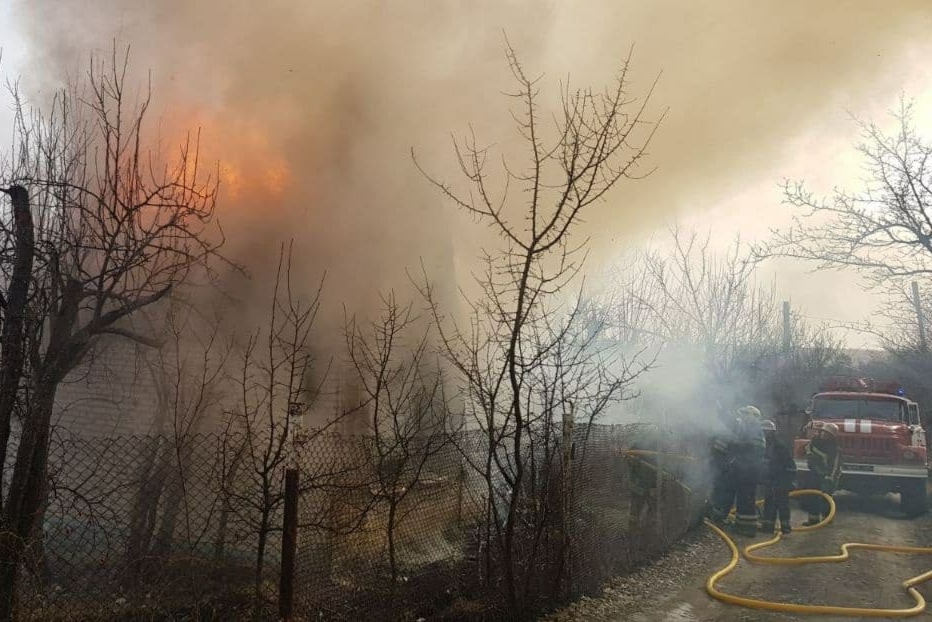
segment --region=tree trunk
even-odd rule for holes
[[[214,543],[214,559],[218,562],[222,561],[226,553],[226,541],[229,517],[232,510],[229,500],[229,496],[225,493],[221,493],[223,497],[216,536]]]
[[[15,620],[18,608],[17,589],[19,565],[22,553],[22,549],[18,545],[18,540],[14,535],[5,533],[0,536],[0,559],[2,563],[0,567],[0,619],[7,620]]]
[[[490,480],[490,476],[486,473],[487,483],[488,497],[485,510],[484,533],[480,534],[484,541],[485,584],[488,588],[492,583],[493,562],[492,555],[492,521],[497,518],[492,505],[494,502],[493,496],[494,492]]]
[[[520,500],[521,473],[519,470],[514,479],[514,487],[512,491],[505,520],[505,527],[502,550],[502,559],[507,597],[509,606],[512,616],[517,617],[521,615],[521,605],[518,598],[517,581],[515,570],[515,549],[514,538]],[[518,450],[514,458],[516,464],[523,459]]]
[[[185,473],[189,465],[192,452],[191,443],[185,443],[183,447],[172,452],[168,452],[166,459],[166,472],[170,473],[167,498],[162,516],[162,520],[153,551],[155,555],[167,557],[173,549],[178,518],[185,495]],[[190,544],[190,532],[187,537]],[[175,456],[175,460],[170,459]]]
[[[44,374],[37,384],[31,416],[25,423],[8,494],[8,502],[4,512],[3,530],[0,534],[0,558],[3,562],[0,572],[0,620],[17,620],[18,606],[17,593],[19,574],[24,552],[40,512],[47,469],[50,422],[58,382]]]
[[[6,465],[7,447],[11,431],[11,422],[23,369],[24,349],[23,334],[26,307],[35,251],[34,233],[28,193],[22,186],[14,186],[4,191],[11,196],[13,207],[13,219],[16,244],[13,269],[8,290],[0,343],[3,355],[0,359],[0,467]],[[0,507],[2,506],[2,468],[0,468]]]
[[[264,560],[268,537],[270,517],[268,510],[263,510],[259,526],[254,583],[254,619],[259,620],[261,614],[262,592],[262,582],[264,571]]]
[[[37,515],[31,539],[32,545],[29,550],[27,562],[31,573],[38,578],[43,587],[47,585],[51,578],[51,574],[44,548],[44,528],[45,518],[48,506],[49,487],[49,481],[47,478],[41,497],[41,503]]]
[[[138,580],[143,572],[144,560],[149,550],[155,525],[159,502],[163,491],[165,475],[159,457],[162,441],[162,437],[155,437],[136,473],[136,481],[140,483],[130,519],[130,527],[125,556],[125,560],[128,570],[126,581],[131,584]],[[155,467],[158,462],[161,467]]]

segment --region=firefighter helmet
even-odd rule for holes
[[[825,423],[820,429],[824,432],[833,436],[837,435],[839,430],[837,425],[833,423]]]
[[[752,405],[747,405],[738,409],[738,415],[742,417],[752,417],[758,419],[762,419],[762,414],[759,409]]]
[[[764,420],[761,425],[762,430],[766,432],[769,431],[776,432],[777,428],[775,424],[772,420]]]

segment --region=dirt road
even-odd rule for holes
[[[546,619],[557,621],[573,620],[655,622],[791,620],[816,619],[828,621],[853,619],[837,617],[794,616],[740,608],[713,600],[706,593],[704,587],[708,575],[725,565],[729,558],[728,549],[717,536],[705,529],[690,537],[684,545],[633,576],[622,578],[608,587],[603,599],[589,599]],[[798,567],[754,565],[742,560],[737,570],[717,585],[723,592],[763,599],[799,603],[884,608],[905,608],[915,604],[900,587],[901,581],[932,568],[932,555],[909,555],[855,551],[848,562],[837,564],[817,564]],[[777,556],[796,556],[838,553],[843,542],[864,542],[932,547],[932,515],[906,520],[899,512],[897,495],[865,499],[841,493],[837,497],[838,515],[831,525],[812,533],[795,533],[761,554]],[[805,514],[794,506],[793,519],[797,524],[805,519]],[[932,585],[920,590],[932,602]],[[931,608],[925,615],[912,619],[931,619]],[[741,547],[749,541],[737,540]]]

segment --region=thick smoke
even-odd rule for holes
[[[501,32],[505,31],[531,73],[547,73],[542,89],[559,90],[559,79],[571,73],[574,84],[608,84],[631,45],[636,42],[631,89],[642,95],[662,68],[664,74],[654,95],[654,118],[669,105],[664,125],[651,149],[651,162],[660,168],[649,180],[626,183],[590,221],[596,248],[611,252],[678,211],[705,209],[759,176],[781,177],[768,166],[828,111],[900,87],[897,61],[913,51],[912,41],[930,30],[925,1],[901,2],[892,8],[868,3],[736,2],[473,2],[205,2],[93,0],[76,4],[34,0],[18,4],[16,28],[23,29],[29,48],[22,84],[36,98],[85,68],[82,59],[91,51],[108,54],[113,40],[131,46],[136,79],[152,69],[155,114],[163,118],[167,133],[201,125],[205,154],[220,161],[224,180],[221,216],[230,243],[227,252],[258,276],[249,287],[264,288],[280,241],[294,237],[296,278],[310,284],[328,270],[328,303],[355,309],[372,308],[377,290],[405,286],[405,268],[417,269],[421,259],[440,286],[451,286],[457,266],[473,257],[484,230],[466,226],[413,169],[407,150],[415,145],[431,169],[454,178],[457,166],[449,151],[449,133],[473,127],[484,142],[505,145],[514,137],[503,92],[510,88]]]

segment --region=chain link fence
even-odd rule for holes
[[[181,440],[161,436],[88,439],[56,435],[50,449],[49,486],[41,529],[28,544],[19,597],[27,620],[245,619],[257,612],[262,618],[275,619],[281,577],[284,468],[275,470],[266,495],[253,474],[235,459],[245,440],[201,433]],[[296,445],[292,464],[298,471],[295,572],[284,577],[294,594],[294,619],[359,620],[440,620],[503,619],[508,617],[500,546],[509,488],[503,477],[488,477],[488,436],[480,432],[461,434],[438,445],[413,444],[385,459],[369,438],[322,434]],[[568,435],[554,434],[547,443],[528,441],[526,486],[516,512],[513,563],[527,610],[543,610],[577,594],[595,591],[610,576],[627,570],[671,544],[698,521],[706,495],[702,468],[705,440],[659,433],[652,437],[655,451],[682,456],[667,463],[646,512],[633,513],[629,466],[624,455],[638,426],[579,426]],[[259,553],[259,535],[264,528],[264,550]],[[498,460],[510,461],[507,450]]]
[[[451,440],[402,466],[375,459],[370,441],[364,438],[321,436],[299,450],[298,545],[295,584],[298,611],[324,619],[358,619],[389,613],[404,617],[404,613],[414,611],[435,597],[445,600],[451,586],[449,581],[462,564],[467,546],[468,525],[479,512],[478,500],[458,446]],[[388,598],[395,608],[387,608]]]
[[[254,608],[257,582],[266,600],[273,601],[276,563],[271,554],[257,580],[253,509],[233,502],[228,492],[234,485],[224,467],[223,439],[213,435],[193,435],[181,441],[164,436],[100,438],[84,438],[58,435],[53,438],[50,448],[47,500],[42,511],[41,529],[29,543],[20,585],[20,603],[28,620],[157,619],[161,616],[203,616],[215,611],[234,614]]]
[[[647,447],[642,443],[645,436],[642,426],[595,426],[576,435],[575,443],[585,443],[586,453],[581,460],[573,464],[569,529],[571,544],[569,586],[572,593],[587,593],[596,590],[610,575],[624,573],[667,548],[701,520],[710,486],[710,472],[705,468],[708,443],[704,436],[688,436],[649,429]],[[654,487],[638,500],[633,493],[632,473],[626,452],[632,449],[632,441],[635,437],[643,440],[637,449],[657,452],[661,457],[652,457],[652,462],[661,468]]]
[[[398,499],[373,486],[377,478],[363,444],[340,439],[345,448],[333,453],[331,441],[301,452],[297,565],[294,579],[297,619],[360,620],[439,620],[506,619],[508,615],[500,572],[501,556],[495,545],[501,535],[495,516],[501,517],[507,508],[492,508],[488,500],[501,504],[506,496],[495,494],[508,483],[485,476],[488,452],[484,433],[463,434],[428,459],[418,478],[403,478],[411,487]],[[525,458],[534,468],[533,498],[522,499],[516,522],[515,563],[525,596],[524,609],[543,610],[571,596],[595,590],[614,573],[623,572],[669,546],[700,520],[706,492],[703,464],[706,440],[667,433],[656,434],[654,450],[677,457],[667,459],[645,520],[632,521],[629,468],[624,456],[637,426],[593,426],[574,429],[567,447],[557,441],[544,449],[528,446]],[[326,482],[319,475],[329,468]]]

